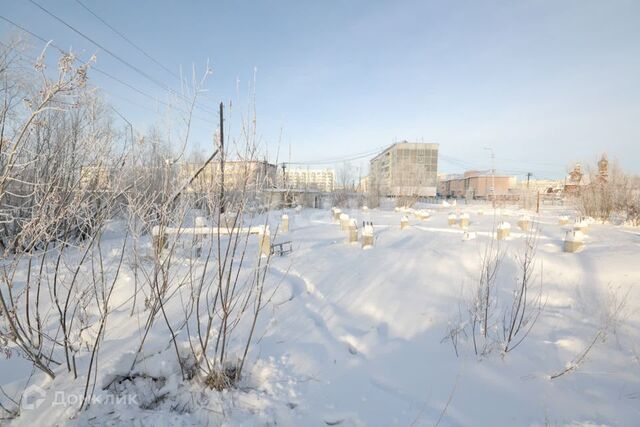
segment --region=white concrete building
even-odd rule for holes
[[[414,196],[431,197],[436,195],[438,154],[438,143],[412,143],[404,141],[390,146],[370,161],[369,187],[372,192],[381,196]]]
[[[334,191],[335,173],[333,169],[311,169],[300,168],[296,169],[285,169],[285,183],[287,188],[305,190],[303,189],[316,190],[326,192],[330,192]]]

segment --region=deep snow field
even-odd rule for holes
[[[276,236],[274,242],[292,240],[293,253],[272,259],[267,280],[275,292],[261,318],[250,358],[251,365],[238,389],[221,393],[205,390],[195,384],[181,385],[174,352],[167,345],[170,338],[162,321],[154,328],[141,371],[166,378],[164,384],[136,384],[129,392],[142,393],[168,393],[167,403],[146,410],[137,405],[94,405],[81,414],[53,403],[55,391],[82,391],[84,382],[61,375],[51,382],[38,372],[30,381],[48,390],[43,404],[10,422],[16,425],[187,425],[412,426],[506,426],[591,425],[632,426],[640,423],[640,229],[608,224],[591,224],[583,251],[565,254],[562,250],[564,232],[571,226],[558,226],[558,215],[576,215],[565,208],[544,208],[540,215],[528,213],[539,226],[535,283],[542,286],[543,309],[522,345],[503,356],[498,349],[482,357],[476,356],[469,339],[458,342],[458,358],[447,335],[451,325],[465,319],[467,301],[478,283],[481,255],[493,236],[494,225],[501,221],[511,222],[511,237],[502,244],[507,254],[497,279],[499,297],[509,296],[519,272],[516,257],[523,252],[526,235],[516,227],[521,211],[476,205],[430,206],[432,218],[421,221],[410,215],[410,227],[400,230],[401,213],[390,210],[343,209],[362,226],[362,221],[374,222],[375,246],[364,251],[360,244],[346,244],[346,234],[332,219],[329,209],[289,210],[290,232]],[[138,342],[141,315],[130,317],[131,279],[124,273],[117,286],[114,308],[100,352],[100,371],[96,394],[107,393],[100,386],[124,369]],[[27,362],[17,357],[0,361],[0,384],[7,393],[20,389],[31,370]],[[463,230],[446,222],[451,211],[470,214],[469,231],[476,232],[476,239],[463,241]],[[605,323],[613,295],[628,301],[613,325]],[[597,335],[595,343],[578,367],[555,379],[549,379],[581,355]],[[110,237],[112,258],[118,258],[119,234],[115,225]],[[270,213],[270,224],[275,229],[282,212]],[[177,301],[174,315],[180,316]]]

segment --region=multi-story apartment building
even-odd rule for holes
[[[224,166],[224,186],[226,191],[248,191],[274,187],[276,182],[277,166],[266,161],[241,161],[225,161]],[[201,193],[212,191],[220,186],[221,180],[220,163],[214,161],[208,165],[188,187],[186,191]],[[179,182],[186,182],[199,170],[202,165],[201,163],[184,163],[179,166],[178,179]]]
[[[437,181],[438,149],[438,143],[412,143],[404,141],[392,145],[379,154],[370,161],[369,191],[381,196],[411,196],[432,197],[436,195]]]
[[[285,169],[284,176],[284,187],[292,189],[298,189],[302,190],[307,189],[317,190],[325,192],[330,192],[334,191],[335,173],[333,169],[306,169],[300,168],[298,169]]]

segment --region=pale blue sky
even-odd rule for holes
[[[640,174],[640,2],[631,0],[587,1],[387,1],[110,1],[80,0],[172,71],[195,64],[202,71],[208,58],[214,71],[207,85],[210,93],[201,103],[215,109],[217,100],[235,100],[247,101],[247,88],[257,68],[256,100],[260,133],[273,154],[282,128],[281,161],[291,146],[291,161],[314,161],[369,152],[400,139],[440,143],[442,171],[458,172],[466,167],[490,168],[487,145],[496,150],[496,168],[514,173],[533,172],[537,177],[560,176],[574,160],[593,161],[605,150],[626,169]],[[87,54],[98,53],[98,66],[159,99],[168,100],[167,93],[77,35],[27,1],[4,1],[0,13],[57,44]],[[159,81],[178,90],[179,82],[112,32],[73,0],[34,0]],[[93,82],[104,88],[111,102],[143,131],[158,116],[128,101],[155,109],[152,102],[120,84],[94,73]],[[197,119],[191,146],[209,148],[215,126]],[[2,34],[16,31],[0,20]],[[366,168],[367,158],[353,162]]]

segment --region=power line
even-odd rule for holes
[[[135,43],[122,32],[117,29],[116,28],[79,0],[75,0],[77,3],[116,34],[157,65],[172,76],[182,82],[182,77],[155,58],[150,54],[143,49],[142,47]],[[213,100],[213,98],[207,94],[203,94],[200,96],[206,99]]]
[[[78,4],[107,27],[113,32],[142,54],[169,74],[180,81],[182,80],[181,76],[176,73],[163,64],[142,48],[142,47],[135,43],[122,32],[116,28],[100,16],[80,0],[75,0]],[[205,94],[202,94],[203,97],[212,99]]]
[[[112,51],[85,34],[33,0],[28,0],[28,1],[53,18],[77,34],[105,52],[112,57],[134,71],[164,90],[186,101],[190,101],[185,96],[180,94],[163,83],[157,80],[136,66],[130,63]],[[213,114],[214,111],[198,105],[197,107],[205,112]]]
[[[175,78],[180,79],[180,76],[174,72],[158,61],[139,46],[128,38],[121,32],[115,28],[107,22],[91,9],[79,0],[75,0],[77,3],[92,15],[110,29],[116,34],[141,53],[146,57]]]
[[[386,145],[369,151],[351,155],[332,158],[323,159],[315,161],[293,162],[283,162],[290,165],[316,165],[338,163],[340,162],[356,160],[370,156],[377,153],[386,147]]]
[[[93,65],[91,69],[117,82],[139,94],[152,100],[153,101],[163,105],[168,108],[172,108],[186,114],[190,114],[190,112],[179,107],[174,106],[155,97],[143,91],[131,84]],[[47,40],[8,18],[0,15],[0,19],[1,19],[44,43],[48,44],[57,50],[62,54],[67,54],[69,53],[52,42]],[[210,124],[217,124],[209,119],[204,118],[191,113],[192,117]],[[82,63],[85,62],[80,59],[81,58],[75,57],[76,62]],[[33,57],[29,59],[35,60]],[[155,112],[147,108],[150,111]]]

